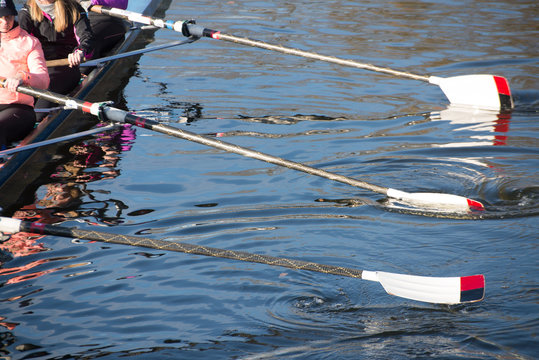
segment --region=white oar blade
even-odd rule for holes
[[[387,191],[387,196],[412,206],[428,208],[443,211],[449,211],[466,212],[472,210],[481,211],[485,209],[481,202],[458,195],[438,193],[410,193],[390,188]]]
[[[514,104],[508,82],[504,77],[484,74],[478,75],[467,75],[444,78],[433,76],[429,77],[429,82],[433,84],[439,85],[442,90],[452,104],[474,107],[482,109],[495,110],[509,110],[513,108]]]
[[[484,275],[477,275],[461,277],[431,277],[419,276],[381,272],[373,272],[363,271],[363,278],[367,280],[371,280],[380,282],[387,293],[397,296],[413,300],[431,303],[442,304],[455,304],[481,301],[484,297],[485,285]]]

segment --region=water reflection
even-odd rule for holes
[[[120,154],[131,149],[132,144],[136,137],[136,131],[129,125],[122,125],[117,130],[113,130],[103,134],[97,138],[75,144],[69,148],[69,152],[73,155],[69,161],[59,166],[56,172],[50,177],[64,181],[71,181],[77,183],[86,183],[104,179],[116,178],[119,174],[117,167],[120,158]]]
[[[45,185],[38,193],[42,193],[41,198],[35,202],[37,209],[46,210],[61,218],[76,218],[82,214],[89,215],[102,214],[105,218],[107,210],[114,209],[113,218],[119,218],[118,212],[123,210],[125,206],[119,202],[104,200],[98,200],[95,192],[87,190],[87,184],[92,182],[115,178],[121,174],[118,168],[122,153],[131,150],[132,144],[136,137],[135,129],[128,125],[124,125],[116,129],[91,139],[76,143],[69,148],[70,158],[57,166],[56,170],[50,177],[55,181]]]
[[[478,221],[441,220],[383,212],[369,203],[381,197],[288,171],[261,171],[257,162],[220,154],[158,136],[139,130],[136,150],[123,154],[133,162],[122,161],[122,152],[107,159],[106,149],[88,141],[71,149],[69,162],[58,166],[50,187],[40,187],[34,208],[19,216],[45,216],[114,225],[117,232],[193,242],[220,247],[336,263],[435,275],[485,272],[489,283],[487,299],[478,305],[449,309],[402,302],[386,295],[378,285],[275,269],[193,256],[73,243],[63,247],[53,236],[47,241],[54,250],[18,260],[17,266],[46,258],[78,254],[85,249],[84,260],[93,260],[97,271],[84,277],[66,279],[62,271],[4,287],[3,327],[18,329],[2,334],[7,356],[35,357],[36,351],[16,352],[31,342],[50,352],[49,357],[218,358],[435,358],[532,358],[537,269],[532,256],[537,227],[533,219]],[[424,112],[441,107],[442,96],[410,81],[402,82],[325,66],[274,57],[255,50],[241,54],[211,41],[199,42],[183,59],[194,53],[199,60],[178,66],[178,75],[170,71],[179,56],[161,54],[170,70],[152,70],[141,61],[141,77],[164,78],[170,93],[148,95],[136,77],[126,89],[130,107],[140,106],[181,128],[188,124],[198,133],[221,133],[248,147],[319,166],[349,176],[408,191],[437,190],[479,197],[519,215],[537,205],[536,175],[536,113],[488,114],[455,113],[452,109]],[[474,72],[486,66],[509,75],[517,87],[533,87],[532,66],[514,62],[512,53],[525,58],[517,47],[534,44],[520,19],[524,3],[486,2],[365,2],[294,3],[234,1],[213,4],[182,2],[167,16],[180,18],[187,13],[213,19],[199,22],[247,34],[262,28],[263,36],[277,28],[276,42],[411,70],[421,68],[441,75]],[[214,118],[191,117],[169,99],[187,96],[195,105],[199,100]],[[84,262],[77,257],[62,263],[41,263],[23,273],[14,271],[7,278]],[[323,85],[302,86],[301,70]],[[155,173],[136,189],[144,172],[142,161]],[[148,190],[162,181],[170,190],[161,195]],[[217,72],[201,58],[209,59],[214,48]],[[276,84],[274,93],[263,92],[262,85]],[[220,82],[222,74],[244,76]],[[268,59],[276,64],[273,68],[263,68]],[[80,266],[74,275],[95,266]],[[470,13],[481,13],[470,25]],[[28,295],[41,284],[42,292]],[[266,70],[271,76],[255,79]],[[246,76],[256,65],[255,77]],[[510,49],[509,61],[502,48]],[[507,217],[503,208],[496,216]]]
[[[241,115],[238,117],[244,121],[259,123],[281,125],[288,125],[295,124],[301,121],[332,121],[347,120],[343,117],[332,117],[323,115],[309,114],[308,115],[302,114],[296,114],[291,116],[285,116],[271,115],[255,117],[251,117],[243,115]]]
[[[450,105],[445,110],[430,112],[429,119],[433,121],[446,121],[453,125],[457,125],[452,131],[472,131],[480,133],[469,137],[474,141],[454,142],[436,145],[440,147],[482,146],[493,146],[507,145],[507,141],[511,116],[511,112],[499,112],[461,107],[454,105]]]
[[[37,271],[30,273],[18,276],[13,276],[5,282],[1,284],[2,286],[12,284],[14,284],[34,279],[50,273],[65,269],[74,268],[91,264],[91,262],[85,262],[81,263],[71,264],[50,269]],[[0,270],[0,275],[12,275],[21,272],[25,272],[34,268],[37,268],[48,263],[56,261],[63,261],[77,258],[74,256],[70,256],[68,257],[64,257],[43,259],[29,263],[25,265],[17,267],[9,268],[5,268]],[[10,302],[17,299],[9,299]],[[65,275],[68,277],[73,275]]]
[[[26,256],[47,250],[42,243],[38,243],[38,240],[44,236],[40,236],[35,234],[20,232],[10,236],[8,240],[6,240],[0,244],[0,250],[5,251],[16,257]],[[0,270],[0,275],[4,273]]]
[[[126,208],[122,203],[112,201],[113,205],[109,206],[110,200],[100,201],[90,192],[86,190],[86,185],[91,182],[114,178],[119,175],[118,164],[122,153],[131,149],[132,143],[136,137],[135,130],[128,124],[111,131],[102,133],[95,137],[75,143],[69,148],[70,158],[57,166],[56,170],[50,177],[55,181],[44,185],[36,193],[36,201],[19,209],[13,214],[13,218],[35,221],[48,224],[58,223],[66,219],[92,215],[102,217],[104,222],[117,223],[120,216],[119,212]],[[45,236],[24,232],[20,232],[12,235],[0,244],[0,249],[16,257],[26,256],[48,250],[39,240]],[[23,267],[11,269],[1,269],[0,275],[14,273],[28,270],[28,268]],[[113,216],[107,216],[107,209],[115,209]]]

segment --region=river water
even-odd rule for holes
[[[132,359],[409,359],[433,357],[443,359],[534,359],[539,347],[538,231],[539,165],[538,7],[535,1],[247,1],[172,1],[166,12],[166,19],[197,19],[197,23],[226,33],[425,75],[449,76],[489,73],[507,77],[515,99],[515,110],[502,114],[454,109],[437,86],[205,38],[192,44],[143,55],[123,93],[120,105],[141,115],[200,134],[218,135],[222,140],[385,187],[412,192],[444,192],[483,201],[487,208],[483,215],[466,218],[423,216],[386,208],[383,195],[141,129],[126,128],[111,135],[71,142],[49,181],[35,192],[36,201],[15,214],[29,219],[37,214],[49,221],[65,220],[64,225],[290,258],[362,269],[431,276],[486,275],[486,296],[482,302],[453,306],[428,304],[389,295],[376,282],[229,260],[50,236],[42,237],[23,235],[6,247],[14,257],[0,268],[0,357],[15,359]],[[156,45],[176,40],[180,35],[166,29],[155,32]]]

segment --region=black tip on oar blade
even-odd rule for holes
[[[472,276],[461,277],[461,285],[460,302],[465,303],[473,302],[477,302],[483,300],[485,295],[485,280],[484,275],[474,275]]]

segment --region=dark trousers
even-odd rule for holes
[[[93,55],[93,58],[97,58],[105,56],[115,45],[123,39],[126,32],[126,25],[122,19],[115,18],[108,15],[94,13],[93,11],[88,14],[89,19],[95,38],[95,47]]]
[[[21,140],[33,130],[36,120],[35,112],[31,106],[19,104],[0,104],[0,149],[6,148],[10,143]]]
[[[77,67],[70,68],[69,66],[60,66],[58,67],[50,67],[48,68],[50,80],[50,85],[48,89],[53,92],[66,95],[72,91],[79,84],[81,77],[80,69]],[[39,109],[57,107],[55,103],[42,99],[38,99],[35,103],[35,108]],[[49,113],[45,112],[40,112],[36,114],[37,121],[41,121]]]

